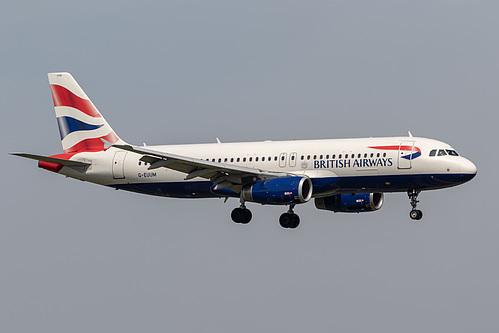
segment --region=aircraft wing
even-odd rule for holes
[[[279,177],[290,176],[290,174],[286,173],[239,166],[232,164],[220,163],[154,150],[145,147],[126,145],[113,145],[113,147],[143,155],[140,160],[151,164],[149,169],[154,169],[162,167],[182,172],[187,174],[185,180],[192,179],[198,177],[208,179],[217,185],[216,190],[226,188],[239,192],[242,185],[248,183],[253,183],[260,180]]]

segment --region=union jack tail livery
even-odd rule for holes
[[[125,144],[117,135],[109,125],[70,73],[49,73],[48,77],[52,94],[63,149],[65,153],[91,152],[102,151],[114,144]]]

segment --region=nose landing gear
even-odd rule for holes
[[[423,216],[423,214],[421,210],[416,209],[419,202],[417,199],[418,196],[421,191],[420,191],[413,189],[408,191],[408,194],[412,208],[412,209],[409,214],[410,218],[414,220],[420,220]]]

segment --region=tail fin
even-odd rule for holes
[[[88,151],[103,151],[113,144],[126,144],[116,134],[90,100],[71,74],[67,73],[49,73],[48,76],[63,148],[65,153],[72,153]]]

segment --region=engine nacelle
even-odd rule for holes
[[[243,187],[242,192],[242,200],[264,204],[279,204],[304,203],[310,200],[313,191],[312,182],[308,177],[279,177],[260,181],[254,184]]]
[[[364,212],[375,211],[381,208],[384,200],[384,196],[383,193],[364,193],[360,194],[339,194],[327,197],[320,198],[316,198],[315,201],[316,208],[324,210],[328,210],[336,212]]]

